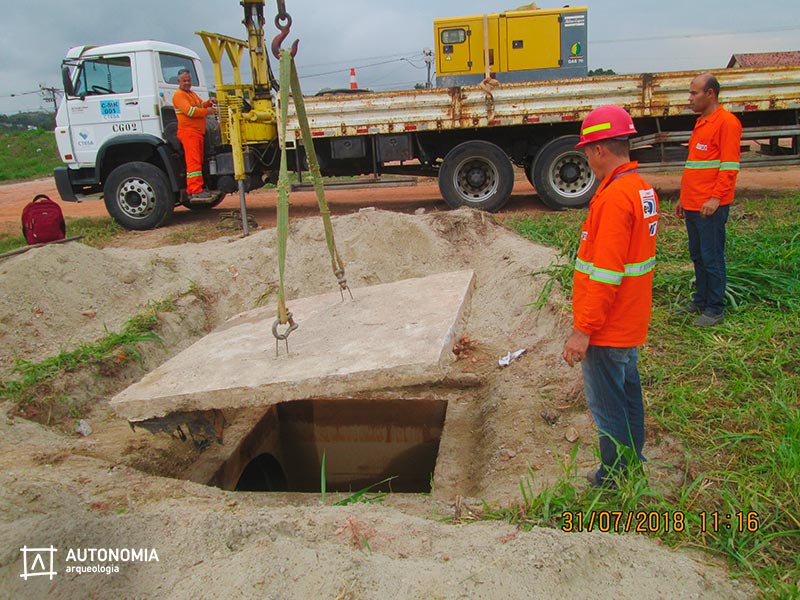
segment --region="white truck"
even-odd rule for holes
[[[522,168],[544,203],[555,209],[586,206],[597,184],[582,151],[574,149],[581,120],[592,108],[611,103],[623,106],[632,114],[639,134],[632,142],[633,155],[643,167],[661,169],[681,164],[696,116],[687,108],[688,84],[698,72],[671,72],[508,83],[494,87],[472,86],[306,97],[306,108],[323,175],[400,174],[437,177],[443,198],[450,207],[468,206],[496,212],[509,200],[514,182],[514,165]],[[126,229],[151,229],[164,223],[178,203],[193,209],[209,209],[222,199],[206,204],[190,204],[185,193],[185,170],[171,98],[177,87],[177,72],[184,67],[192,73],[194,89],[205,98],[209,92],[198,55],[188,49],[160,42],[144,41],[106,46],[71,48],[62,65],[65,94],[57,113],[56,139],[65,166],[54,170],[57,187],[63,201],[79,201],[103,195],[109,214]],[[208,119],[204,175],[207,186],[224,194],[254,190],[277,178],[279,154],[275,87],[263,39],[263,0],[243,0],[248,41],[200,32],[214,64],[220,120]],[[716,72],[722,86],[721,101],[742,120],[745,140],[760,140],[759,152],[742,160],[743,166],[800,164],[800,68],[727,69]],[[301,171],[306,164],[297,118],[290,102],[286,143],[289,149],[289,169]],[[238,64],[233,65],[235,83],[222,82],[222,58],[249,50],[254,83],[242,84]],[[235,148],[243,149],[243,167],[235,168]]]

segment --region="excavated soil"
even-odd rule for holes
[[[556,291],[542,310],[531,306],[547,278],[533,274],[557,260],[556,252],[521,239],[486,215],[466,210],[418,215],[371,210],[334,218],[335,237],[354,293],[364,286],[468,268],[475,271],[477,283],[466,331],[473,344],[461,351],[455,368],[480,382],[451,397],[432,495],[391,495],[380,504],[322,506],[318,495],[229,492],[185,480],[205,451],[170,434],[133,431],[107,408],[108,399],[239,311],[276,300],[275,230],[261,228],[248,238],[232,237],[175,246],[94,249],[78,243],[46,246],[0,262],[0,374],[12,380],[14,359],[37,361],[116,332],[150,303],[174,298],[173,305],[157,312],[160,342],[142,342],[101,363],[58,378],[40,393],[58,398],[53,407],[34,402],[20,411],[6,404],[0,422],[0,593],[8,598],[473,598],[750,598],[755,593],[749,583],[733,581],[709,556],[668,549],[640,535],[575,534],[539,527],[527,533],[497,522],[454,524],[443,521],[459,515],[469,521],[483,499],[504,507],[520,502],[520,480],[530,476],[534,493],[563,475],[563,465],[577,442],[579,473],[594,465],[595,431],[583,399],[578,372],[565,366],[558,355],[571,323],[567,305]],[[319,219],[305,219],[292,222],[287,263],[288,299],[336,290]],[[120,563],[118,573],[66,573],[69,548],[155,548],[159,561]],[[652,485],[663,490],[680,484],[686,461],[678,444],[652,427],[646,450]],[[45,548],[56,547],[57,576],[24,579],[23,548]],[[499,356],[524,347],[528,351],[503,370],[496,364]],[[74,432],[79,418],[93,428],[87,437]]]

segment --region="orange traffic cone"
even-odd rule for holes
[[[351,68],[350,71],[350,89],[358,89],[358,83],[357,85],[356,77],[355,68]]]

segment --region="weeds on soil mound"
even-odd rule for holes
[[[80,218],[66,218],[67,237],[83,236],[80,243],[97,248],[103,248],[116,236],[125,231],[109,217],[84,217]],[[0,254],[26,246],[27,242],[22,235],[13,235],[6,233],[0,233]]]
[[[643,476],[625,480],[616,491],[588,488],[576,475],[574,465],[566,465],[563,481],[534,497],[523,487],[521,505],[507,509],[488,509],[488,518],[503,518],[524,526],[543,525],[564,527],[566,519],[581,513],[582,525],[624,531],[629,512],[646,520],[641,530],[676,546],[699,547],[727,557],[737,573],[753,577],[767,598],[800,598],[800,397],[800,334],[800,239],[797,207],[800,195],[781,198],[736,202],[728,226],[728,308],[724,324],[708,329],[693,328],[690,316],[675,316],[670,309],[689,301],[694,279],[683,222],[672,216],[672,205],[662,202],[651,328],[640,362],[646,409],[659,428],[681,438],[687,455],[684,482],[655,493]],[[560,248],[568,257],[571,239],[578,240],[583,211],[571,211],[508,221],[522,236]],[[571,280],[559,265],[553,273],[571,294]],[[612,520],[615,513],[622,513],[622,526]]]
[[[176,298],[191,294],[202,300],[207,301],[205,293],[194,284],[185,293],[157,302],[150,301],[144,311],[130,319],[119,332],[108,331],[104,337],[93,342],[84,342],[71,350],[67,350],[38,362],[17,358],[11,372],[17,377],[0,383],[0,401],[11,401],[16,411],[45,422],[66,417],[80,418],[84,407],[81,401],[70,393],[71,380],[75,375],[88,368],[95,368],[100,375],[112,379],[131,361],[142,363],[141,344],[163,341],[157,332],[160,325],[159,313],[173,312],[177,309]]]

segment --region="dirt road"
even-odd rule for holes
[[[446,209],[435,179],[420,178],[416,186],[329,190],[326,194],[334,215],[350,214],[363,207],[372,206],[391,211],[410,213],[422,208],[428,211]],[[59,198],[53,179],[49,178],[0,186],[0,230],[16,230],[23,207],[35,194],[44,193],[55,199]],[[776,193],[800,190],[800,168],[774,168],[746,169],[740,173],[736,194],[741,198],[757,191],[763,194],[764,189]],[[274,190],[261,190],[247,194],[248,211],[262,228],[274,226],[277,195]],[[500,214],[547,210],[521,172],[519,171],[511,200]],[[239,205],[238,195],[230,195],[213,211],[191,211],[182,207],[177,208],[170,223],[184,224],[216,221],[222,211],[237,209]],[[312,191],[299,191],[291,194],[291,217],[297,218],[318,215],[316,198]],[[648,173],[644,176],[654,185],[664,199],[676,195],[680,184],[680,171],[671,173]],[[88,201],[83,203],[60,202],[66,217],[107,216],[103,201]]]

